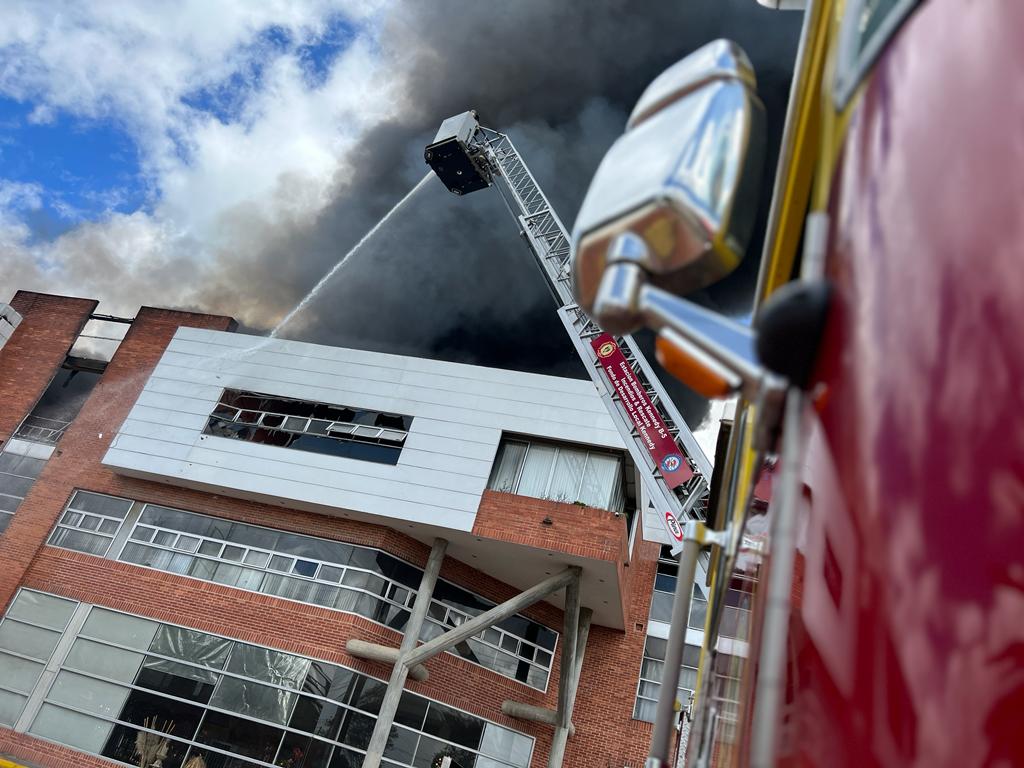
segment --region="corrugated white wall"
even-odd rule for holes
[[[347,511],[470,531],[503,431],[622,449],[622,442],[591,382],[406,357],[182,327],[175,335],[102,462],[115,470],[197,488],[221,488],[230,495],[266,500],[283,500],[291,506],[335,514]],[[203,435],[204,424],[225,387],[414,416],[410,433],[397,465],[393,466]]]

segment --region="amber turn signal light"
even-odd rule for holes
[[[696,392],[708,398],[720,398],[729,396],[739,389],[742,382],[740,376],[714,359],[670,328],[665,328],[660,332],[656,341],[656,358],[667,371]]]

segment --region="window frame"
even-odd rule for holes
[[[79,492],[108,497],[132,503],[118,532],[111,535],[112,544],[120,540],[120,546],[109,546],[106,555],[83,553],[210,584],[214,584],[357,616],[392,630],[387,621],[359,611],[278,594],[263,589],[267,576],[279,576],[329,588],[356,592],[401,611],[411,612],[419,584],[413,586],[398,579],[353,563],[341,563],[312,556],[302,556],[266,547],[229,541],[226,531],[236,525],[328,543],[337,544],[386,556],[414,570],[418,578],[422,573],[422,568],[382,549],[181,509],[76,488],[47,540],[47,545],[75,552],[83,551],[50,542],[71,502]],[[544,673],[543,688],[529,682],[529,670],[525,681],[504,672],[496,665],[488,665],[448,650],[455,657],[537,691],[547,692],[561,635],[560,631],[521,614],[515,615],[553,634],[554,642],[550,648],[500,626],[493,626],[471,639]],[[234,566],[261,574],[259,588],[216,581],[212,579],[124,559],[124,554],[131,544],[220,565]],[[143,521],[146,510],[151,507],[214,521],[226,526],[224,535],[192,533]],[[431,600],[431,608],[439,608],[440,618],[430,609],[424,622],[447,630],[475,616],[440,600],[435,594]],[[344,582],[348,572],[363,573],[384,583],[384,592],[378,593],[366,587]],[[443,577],[439,581],[492,608],[495,602]],[[199,542],[194,550],[178,549],[174,546],[182,537],[196,538]],[[314,575],[304,575],[293,570],[299,560],[315,565]],[[337,581],[320,580],[319,575],[325,567],[342,571]],[[220,543],[220,552],[216,555],[200,553],[201,545],[207,541]],[[288,572],[271,567],[275,557],[290,559],[291,565]],[[245,561],[251,552],[267,556],[264,564],[258,567]],[[223,553],[229,545],[242,550],[238,560],[223,559]],[[133,538],[137,529],[150,529],[155,532],[148,541]],[[165,531],[176,537],[169,543],[156,543],[156,535]],[[503,644],[507,637],[516,640],[514,652]],[[401,600],[397,599],[398,590],[408,591]],[[496,641],[487,640],[487,634],[498,634]],[[521,651],[532,650],[527,658]]]
[[[619,496],[622,500],[622,508],[617,510],[603,507],[593,507],[617,514],[625,514],[629,501],[625,490],[627,465],[625,455],[612,449],[605,449],[601,447],[503,434],[496,451],[487,485],[487,489],[560,503],[585,503],[579,498],[592,454],[610,457],[617,461],[616,482],[612,489],[609,505]],[[575,487],[575,500],[565,501],[547,496],[535,496],[519,492],[523,473],[532,450],[535,446],[556,449],[544,485],[544,493],[549,493],[561,451],[566,450],[585,454],[583,467]],[[491,487],[502,451],[510,443],[525,445],[526,449],[515,471],[511,489],[506,491]]]
[[[67,600],[75,605],[73,616],[80,615],[80,622],[73,618],[66,623],[57,644],[66,644],[65,653],[54,661],[55,650],[49,657],[56,665],[52,680],[38,680],[27,698],[39,695],[40,705],[25,730],[29,733],[44,705],[82,715],[111,726],[104,740],[104,747],[118,725],[154,734],[185,746],[186,754],[191,747],[272,768],[276,764],[197,741],[208,712],[213,712],[281,731],[272,760],[277,759],[289,736],[320,742],[334,749],[338,747],[365,755],[365,748],[345,744],[340,733],[330,738],[289,726],[301,696],[376,719],[377,713],[359,706],[351,689],[341,701],[307,689],[305,685],[314,665],[325,665],[361,678],[382,687],[387,685],[386,681],[340,663],[255,643],[217,633],[191,629],[177,624],[100,605]],[[138,684],[138,670],[130,682],[66,665],[71,651],[79,639],[144,656],[139,671],[149,656],[219,676],[206,703],[186,699]],[[167,655],[148,648],[140,648],[84,633],[86,623],[96,610],[143,620],[155,624],[154,639],[161,627],[196,631],[232,643],[228,658],[220,668],[207,667],[198,662]],[[418,728],[394,723],[416,735],[416,749],[423,736],[503,765],[514,765],[504,758],[487,756],[482,750],[488,724],[529,740],[529,752],[524,765],[530,765],[536,750],[536,737],[437,699],[408,690],[409,695],[426,702],[423,721]],[[211,704],[223,680],[230,678],[296,695],[288,710],[285,724],[279,724]],[[178,736],[121,719],[125,704],[134,690],[201,710],[194,733],[189,737]],[[51,701],[50,696],[59,674],[66,671],[71,674],[117,686],[128,691],[117,714],[108,716],[73,705]],[[262,680],[229,670],[229,661],[237,646],[247,646],[280,653],[305,661],[305,667],[297,687]],[[482,723],[480,741],[475,748],[460,744],[447,737],[425,731],[430,704],[450,709]],[[24,591],[59,599],[66,599],[40,590],[19,588],[15,598]],[[117,758],[103,756],[101,752],[87,752],[118,763]],[[57,744],[63,744],[41,735],[31,734],[37,738]],[[6,610],[0,618],[0,624],[8,618]],[[77,751],[85,751],[77,747],[64,744]],[[66,635],[73,628],[73,636]]]

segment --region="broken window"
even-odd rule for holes
[[[227,389],[223,393],[204,430],[205,434],[388,464],[396,464],[412,421],[410,416],[293,399],[263,394]]]
[[[15,437],[52,446],[57,444],[88,398],[102,374],[103,368],[92,361],[74,360],[69,357],[54,377],[38,402],[16,431]]]

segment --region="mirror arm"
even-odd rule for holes
[[[748,399],[755,399],[769,373],[758,363],[754,349],[754,333],[689,301],[677,297],[660,288],[645,283],[639,291],[637,308],[644,318],[648,327],[656,331],[667,329],[708,356],[738,377],[741,382],[739,389]]]

